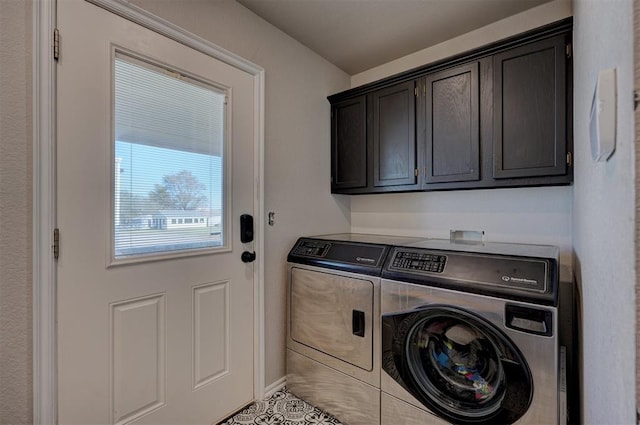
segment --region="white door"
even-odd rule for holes
[[[240,261],[242,251],[253,251],[253,242],[240,243],[240,215],[258,211],[254,189],[254,83],[251,75],[81,0],[60,0],[57,14],[61,43],[57,74],[57,218],[60,231],[60,256],[57,264],[58,358],[58,416],[60,424],[212,424],[254,400],[254,265]]]

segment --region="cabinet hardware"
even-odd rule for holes
[[[568,166],[572,166],[572,153],[570,152],[568,152],[566,157],[566,161]]]
[[[60,36],[58,28],[54,29],[53,40],[53,59],[57,61],[59,59],[60,41]]]
[[[414,176],[417,177],[419,176],[419,169],[417,168],[415,169],[414,170]]]
[[[59,229],[55,228],[53,232],[53,247],[52,245],[54,258],[56,261],[59,257],[60,242]]]
[[[566,56],[567,58],[571,58],[572,54],[572,44],[570,43],[569,42],[566,46]]]

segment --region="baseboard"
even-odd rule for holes
[[[286,385],[286,376],[283,376],[265,388],[264,393],[264,399],[266,399],[273,395],[276,392],[283,389]]]

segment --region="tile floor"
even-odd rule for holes
[[[220,423],[219,425],[343,425],[339,421],[327,413],[317,408],[298,398],[283,388],[265,400],[254,403],[232,417]]]

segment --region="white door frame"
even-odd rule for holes
[[[54,32],[56,21],[56,0],[35,0],[33,12],[33,245],[33,419],[35,424],[52,425],[57,423],[57,381],[56,280],[55,263],[52,252],[53,240],[53,231],[56,225],[55,155],[56,139],[56,66],[53,58]],[[254,108],[256,112],[254,122],[254,165],[255,185],[256,249],[258,254],[254,271],[254,345],[257,349],[254,354],[254,398],[263,399],[265,389],[264,368],[265,347],[264,320],[264,212],[262,204],[264,197],[264,69],[202,38],[123,0],[86,0],[91,3],[250,74],[254,79]],[[62,44],[61,55],[65,51]]]

